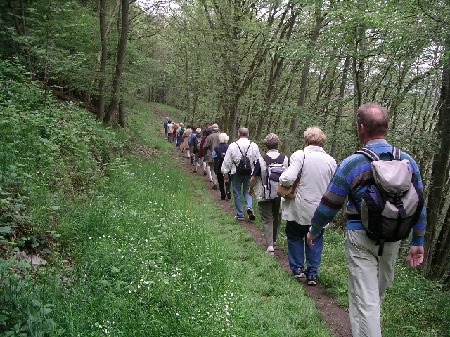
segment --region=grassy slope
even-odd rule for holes
[[[139,128],[137,133],[145,144],[156,149],[157,153],[146,162],[131,157],[111,166],[109,179],[102,184],[88,203],[78,204],[67,207],[60,231],[64,238],[72,238],[75,255],[75,267],[66,269],[64,280],[70,287],[63,283],[43,288],[44,302],[52,304],[55,317],[68,335],[97,336],[104,334],[118,336],[330,336],[327,328],[320,322],[319,315],[312,302],[294,280],[281,270],[277,263],[258,248],[250,235],[239,226],[230,215],[224,212],[204,193],[202,179],[183,174],[170,152],[171,146],[159,138],[159,125],[149,124],[150,115],[144,113],[131,123],[131,129]],[[56,292],[61,296],[53,297]]]

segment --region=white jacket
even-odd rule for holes
[[[249,157],[251,164],[253,170],[255,162],[260,156],[259,148],[256,143],[252,142],[246,137],[240,137],[237,141],[230,144],[227,150],[221,169],[222,173],[225,174],[229,173],[234,174],[236,173],[236,165],[240,160],[243,154],[245,154],[248,148],[247,156]]]
[[[321,199],[323,194],[335,171],[337,165],[335,159],[326,153],[322,147],[310,145],[304,148],[304,150],[299,150],[293,153],[290,158],[290,166],[283,173],[280,177],[280,183],[284,186],[291,186],[294,182],[302,170],[300,181],[296,191],[296,197],[292,200],[284,200],[282,206],[282,219],[289,221],[294,221],[301,225],[305,225],[310,226],[312,217]]]

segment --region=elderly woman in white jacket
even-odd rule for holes
[[[326,137],[322,130],[316,127],[309,127],[304,133],[305,149],[294,152],[290,158],[290,166],[280,177],[280,184],[287,187],[293,185],[297,178],[300,177],[295,194],[295,199],[289,200],[284,200],[282,207],[282,218],[287,221],[286,226],[286,233],[288,244],[288,257],[290,268],[295,278],[307,277],[308,285],[316,285],[323,246],[323,232],[313,240],[314,246],[307,245],[306,236],[315,210],[320,201],[323,194],[336,169],[336,161],[324,151],[323,147]],[[304,262],[306,253],[306,269]]]

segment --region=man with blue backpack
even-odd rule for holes
[[[273,133],[269,133],[265,138],[263,142],[267,149],[267,153],[259,158],[255,165],[250,182],[249,195],[255,195],[258,202],[258,206],[264,227],[264,235],[266,240],[267,250],[267,254],[274,255],[274,249],[276,242],[277,236],[279,232],[281,219],[280,208],[281,198],[277,194],[277,187],[280,177],[283,172],[289,165],[289,159],[286,155],[282,154],[277,150],[280,142],[279,137]]]
[[[407,261],[413,268],[423,263],[424,251],[423,247],[426,224],[426,210],[423,200],[423,185],[418,166],[411,156],[389,144],[385,139],[387,133],[389,118],[386,109],[374,103],[367,103],[358,108],[356,117],[357,137],[365,145],[362,149],[343,160],[327,188],[313,216],[307,239],[309,244],[334,217],[348,197],[346,208],[345,246],[348,274],[349,313],[353,336],[381,337],[381,322],[380,318],[381,298],[386,289],[393,283],[394,271],[401,240],[407,238],[412,230]]]

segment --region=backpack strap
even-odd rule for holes
[[[270,164],[278,163],[276,164],[283,164],[284,162],[285,155],[280,153],[276,158],[272,158],[266,154],[263,156],[262,157],[266,163],[267,169]]]
[[[357,151],[356,153],[362,154],[366,156],[370,161],[374,161],[381,160],[379,156],[374,152],[368,148],[367,147],[363,147],[363,148]],[[392,160],[401,160],[401,151],[396,147],[392,146],[392,151],[386,153],[391,156]]]
[[[242,156],[244,156],[244,155],[238,143],[236,142],[238,141],[235,142]]]
[[[247,156],[249,149],[251,145],[251,143],[250,143],[246,151],[244,156]],[[242,152],[241,151],[241,153],[242,153]]]
[[[379,156],[367,147],[363,147],[363,148],[357,151],[356,153],[362,154],[367,157],[370,161],[376,161],[380,160]]]
[[[401,152],[398,148],[393,146],[392,149],[392,155],[394,160],[401,160]]]

